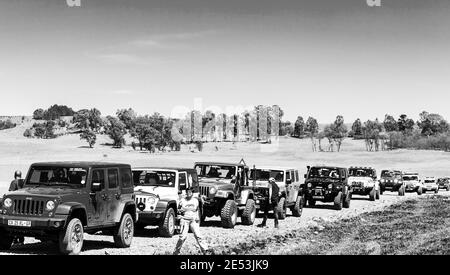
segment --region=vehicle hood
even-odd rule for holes
[[[13,198],[26,197],[40,198],[47,199],[51,199],[58,198],[64,201],[64,199],[81,194],[87,192],[83,189],[56,187],[49,188],[47,187],[28,187],[15,191],[7,193],[5,196]]]
[[[157,196],[161,199],[173,199],[177,197],[178,195],[178,191],[173,187],[150,186],[149,186],[136,186],[134,189],[135,194],[138,195],[153,195]]]
[[[209,179],[207,180],[203,180],[199,182],[199,185],[205,187],[213,187],[217,189],[218,190],[231,190],[234,188],[234,184],[221,181],[213,180]]]

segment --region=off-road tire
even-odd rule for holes
[[[405,187],[403,186],[399,188],[398,193],[399,196],[405,196]]]
[[[375,187],[373,187],[369,194],[369,200],[371,201],[375,201],[376,199],[376,192]]]
[[[339,192],[337,196],[335,197],[334,202],[334,208],[337,210],[342,210],[343,206],[343,196],[342,192]]]
[[[351,193],[348,193],[344,201],[343,202],[343,207],[346,208],[350,208],[351,198]]]
[[[0,250],[7,250],[11,249],[12,244],[14,240],[14,237],[12,236],[6,235],[5,233],[1,232],[0,235]]]
[[[175,233],[175,212],[172,207],[166,210],[166,211],[164,219],[160,225],[159,224],[158,231],[160,236],[168,238],[172,237]]]
[[[279,220],[284,220],[286,217],[286,200],[283,196],[279,201],[277,206],[278,208],[278,216]]]
[[[417,194],[420,195],[424,194],[423,193],[423,191],[422,187],[419,187],[417,190]]]
[[[68,224],[65,229],[62,230],[59,234],[59,241],[58,239],[59,249],[60,253],[67,255],[78,255],[81,251],[83,246],[84,238],[84,232],[82,222],[77,218],[72,218]]]
[[[134,222],[132,217],[129,213],[125,213],[122,217],[120,224],[118,228],[113,237],[116,247],[121,248],[127,248],[131,246],[132,241],[134,234]]]
[[[380,195],[381,195],[380,189],[376,190],[376,200],[379,200],[380,199]]]
[[[237,205],[236,204],[234,200],[227,200],[225,204],[221,210],[221,221],[222,227],[227,228],[234,228],[236,224],[238,213]]]
[[[292,215],[295,217],[301,217],[303,210],[303,202],[304,200],[302,196],[298,196],[295,204],[291,209]]]
[[[254,200],[252,199],[248,199],[244,210],[241,217],[242,223],[242,224],[247,225],[253,225],[256,218],[256,205]]]

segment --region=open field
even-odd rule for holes
[[[205,144],[203,153],[191,153],[187,147],[182,147],[182,151],[159,154],[150,154],[146,152],[134,151],[129,147],[117,150],[103,144],[111,142],[106,136],[99,136],[95,149],[90,149],[77,135],[65,136],[52,140],[27,139],[21,135],[27,126],[23,125],[13,129],[0,131],[0,193],[6,192],[15,170],[20,169],[25,173],[32,162],[77,160],[123,162],[138,166],[176,166],[193,167],[194,161],[228,161],[237,162],[243,157],[249,165],[263,165],[290,166],[299,168],[301,174],[306,173],[306,165],[325,164],[347,167],[354,165],[363,166],[371,166],[379,170],[389,168],[418,171],[424,176],[450,176],[450,153],[434,151],[412,151],[404,150],[380,152],[366,152],[363,141],[346,140],[343,144],[341,153],[312,152],[310,141],[290,138],[281,138],[279,145],[265,145],[246,143],[211,143]],[[386,207],[417,197],[415,193],[400,198],[394,193],[386,192],[378,202],[371,202],[366,198],[354,196],[350,209],[339,211],[333,210],[331,205],[318,203],[316,208],[306,208],[301,218],[289,217],[280,223],[282,229],[274,231],[272,220],[268,221],[269,229],[256,228],[256,224],[262,222],[259,216],[254,226],[244,226],[239,224],[232,230],[220,228],[219,219],[208,219],[201,229],[205,237],[217,254],[249,254],[272,253],[276,254],[333,253],[365,253],[352,246],[345,246],[340,250],[329,251],[317,244],[313,250],[297,250],[287,244],[294,239],[298,242],[305,240],[316,242],[314,236],[327,233],[326,229],[344,218],[342,231],[351,228],[346,222],[351,221],[360,226],[369,226],[385,214],[375,214],[366,218],[372,222],[367,225],[359,220],[358,215],[369,212],[382,211]],[[86,236],[85,248],[82,254],[166,254],[172,252],[178,237],[168,238],[159,238],[156,230],[151,227],[137,232],[131,249],[114,249],[111,237],[99,235]],[[12,251],[0,253],[25,254],[41,253],[46,254],[56,253],[54,246],[48,243],[40,243],[27,237],[25,246],[15,247]],[[191,235],[181,253],[188,254],[195,254],[199,251],[189,244],[195,243]],[[340,244],[342,240],[326,235],[330,240]],[[366,232],[366,227],[361,227],[359,232]],[[450,192],[439,192],[447,196]],[[215,146],[219,146],[219,151],[215,151]],[[398,213],[406,213],[401,208]],[[424,208],[431,211],[429,205]]]
[[[151,154],[147,152],[133,151],[131,147],[116,149],[100,144],[111,143],[110,139],[105,136],[99,136],[95,148],[91,149],[76,135],[65,136],[52,140],[27,139],[22,135],[27,125],[22,125],[16,128],[0,131],[0,193],[4,193],[7,189],[15,170],[20,169],[25,173],[31,163],[42,161],[89,160],[116,162],[123,162],[141,166],[172,166],[193,167],[194,161],[206,161],[210,160],[238,162],[243,157],[248,165],[264,165],[291,166],[299,168],[301,174],[306,173],[306,165],[323,164],[337,165],[347,167],[354,165],[374,167],[379,173],[381,169],[394,168],[402,170],[416,170],[424,176],[450,176],[450,153],[437,151],[401,150],[378,152],[365,152],[364,141],[344,140],[341,152],[312,152],[310,141],[290,138],[280,138],[279,146],[273,145],[262,145],[255,143],[217,143],[208,143],[204,145],[204,151],[199,153],[191,153],[186,146],[182,146],[182,151],[159,154]],[[217,153],[214,149],[216,145],[220,148]]]

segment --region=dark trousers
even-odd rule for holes
[[[265,227],[267,220],[269,211],[273,209],[274,215],[274,223],[276,228],[278,225],[278,199],[271,199],[269,203],[269,201],[265,203],[264,208],[264,215],[262,223]]]

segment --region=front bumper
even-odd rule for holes
[[[14,233],[24,235],[29,235],[31,236],[36,235],[40,235],[44,234],[48,232],[55,232],[60,230],[64,228],[66,222],[67,216],[63,215],[56,215],[53,217],[38,217],[20,216],[0,215],[0,229],[10,233]],[[14,226],[8,225],[8,221],[24,221],[31,222],[31,226]]]
[[[366,187],[352,186],[352,194],[361,195],[369,195],[369,194],[372,190],[375,187],[371,186],[373,187]]]
[[[329,202],[333,202],[335,197],[336,197],[341,190],[336,189],[332,189],[317,187],[311,187],[313,188],[308,188],[305,193],[305,196],[307,200],[314,199],[312,200],[318,201]]]

